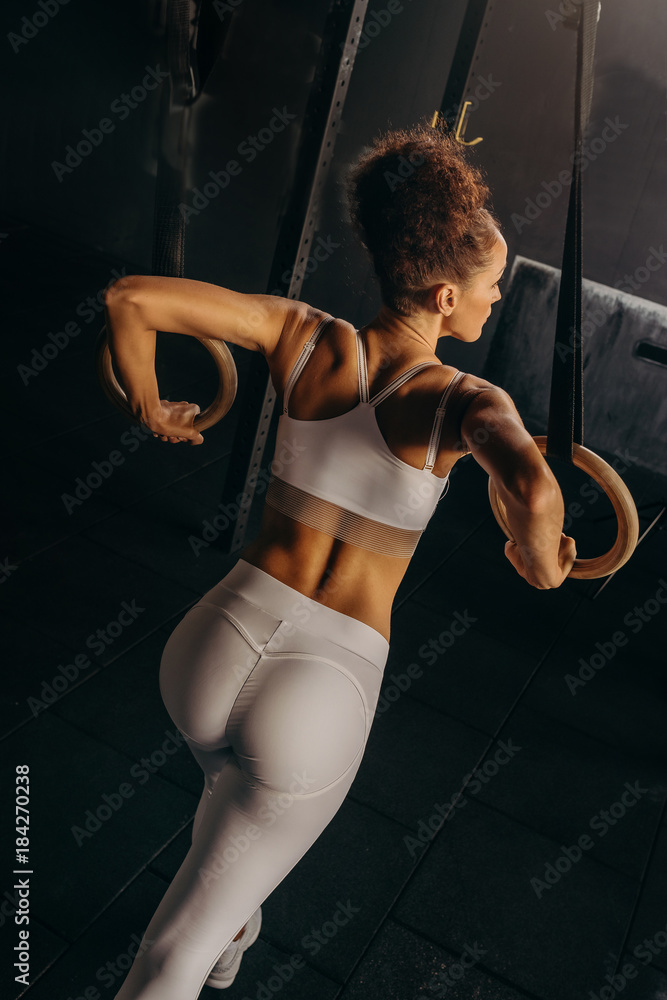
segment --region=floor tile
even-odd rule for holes
[[[599,993],[603,985],[613,988],[619,987],[623,991],[619,994],[626,1000],[663,1000],[667,995],[667,974],[651,963],[651,953],[642,948],[638,956],[634,954],[625,954],[618,972],[611,969],[608,974],[612,979],[605,978],[593,987]],[[622,978],[614,980],[615,975]]]
[[[140,500],[131,507],[87,528],[83,535],[111,549],[123,558],[139,563],[164,578],[191,588],[201,595],[220,580],[237,559],[237,555],[223,555],[215,526],[223,522],[216,521],[217,507],[209,507],[166,487],[147,498]]]
[[[230,459],[230,454],[225,454],[192,471],[187,475],[176,480],[169,486],[172,491],[200,504],[208,507],[215,508],[222,502],[223,492]]]
[[[18,933],[20,929],[29,931],[29,960],[28,983],[31,984],[41,972],[53,964],[68,949],[68,941],[54,933],[31,914],[29,924],[17,927],[12,919],[8,921],[3,912],[0,916],[0,938],[3,948],[3,953],[7,957],[13,953],[12,964],[20,961],[20,953],[14,952],[14,947],[19,944]],[[16,976],[25,975],[27,971],[18,967],[13,970],[15,974],[11,993],[7,989],[7,995],[18,997],[28,989],[23,982],[16,982]],[[17,907],[19,900],[17,889],[13,885],[5,891],[6,893],[3,903],[7,903],[9,907]],[[17,875],[15,882],[16,887],[22,876]]]
[[[53,705],[51,711],[73,726],[138,762],[137,777],[144,784],[154,772],[199,797],[203,787],[203,773],[163,704],[159,688],[160,659],[165,643],[164,635],[158,630],[123,654],[77,689],[69,693]]]
[[[147,775],[139,764],[48,712],[11,735],[11,755],[2,766],[5,787],[15,780],[14,767],[21,762],[30,766],[31,832],[30,856],[36,867],[32,885],[31,912],[50,929],[70,941],[79,936],[116,894],[192,816],[199,799],[164,779],[159,772]],[[87,891],[72,892],[72,880]]]
[[[633,953],[640,964],[649,962],[667,974],[667,829],[663,826],[658,833],[654,852],[649,864],[638,905],[629,936],[628,948]]]
[[[107,547],[80,536],[73,536],[23,564],[10,580],[12,587],[3,593],[4,613],[52,638],[62,641],[88,658],[92,664],[106,664],[154,630],[178,610],[187,606],[200,596],[199,592],[185,587],[117,554]]]
[[[307,963],[307,955],[297,951],[289,953],[274,947],[266,942],[261,935],[255,943],[244,955],[241,967],[232,988],[240,1000],[254,1000],[258,997],[282,996],[291,1000],[336,1000],[341,986],[335,981],[323,975]],[[220,996],[221,991],[205,986],[201,994],[202,1000],[214,1000]]]
[[[71,498],[68,502],[73,524],[77,524],[77,514],[92,495],[125,508],[173,481],[188,474],[230,450],[236,418],[230,415],[205,431],[203,444],[195,446],[182,442],[175,444],[158,440],[144,427],[132,422],[114,408],[101,418],[76,427],[42,444],[35,444],[23,453],[26,461],[60,476],[66,483],[66,491]]]
[[[81,668],[74,662],[78,651],[46,636],[27,625],[0,614],[0,628],[3,639],[3,659],[12,679],[10,685],[4,687],[0,696],[0,738],[19,725],[32,719],[47,708],[47,702],[54,703],[60,695],[59,689],[69,691],[86,680],[89,673],[100,668],[91,662],[87,668]]]
[[[434,813],[434,804],[450,800],[461,790],[465,776],[477,763],[490,741],[486,735],[407,697],[403,697],[392,703],[386,702],[386,710],[375,717],[364,757],[350,792],[352,798],[405,825],[417,829],[418,825]]]
[[[188,822],[185,827],[160,850],[150,861],[147,867],[154,874],[168,883],[172,881],[186,856],[192,843],[193,822]]]
[[[33,969],[35,977],[27,995],[33,1000],[51,1000],[55,997],[64,998],[88,997],[97,1000],[113,1000],[125,977],[149,920],[164,894],[165,884],[150,873],[143,872],[88,926],[82,929],[80,935],[67,951],[52,964],[36,964]]]
[[[632,672],[627,672],[620,682],[609,669],[591,670],[580,676],[582,648],[579,643],[562,637],[552,649],[524,695],[523,704],[534,712],[589,734],[625,753],[641,756],[663,768],[667,762],[667,733],[664,723],[665,712],[664,699],[659,700],[642,686],[633,684]],[[589,661],[594,648],[584,649],[585,659]]]
[[[561,587],[545,591],[534,588],[518,575],[506,559],[503,565],[487,557],[483,543],[477,541],[478,532],[453,554],[411,597],[415,602],[436,610],[444,608],[461,610],[466,609],[476,618],[475,628],[489,636],[499,638],[508,645],[532,655],[539,655],[545,652],[563,627],[563,623],[574,610],[578,602],[574,595]]]
[[[7,522],[3,521],[0,549],[3,555],[10,553],[18,563],[38,552],[119,511],[118,506],[94,495],[82,507],[74,521],[71,512],[62,501],[62,496],[71,488],[64,479],[49,471],[33,467],[30,463],[19,460],[6,460],[3,464],[3,491],[2,510],[10,518],[11,531],[7,531]]]
[[[451,604],[436,611],[411,601],[401,606],[392,618],[392,639],[385,677],[391,679],[392,673],[411,680],[410,696],[489,734],[495,733],[539,663],[538,657],[519,650],[476,630],[476,622],[464,630],[460,620],[453,617]],[[451,630],[452,622],[461,634],[456,636]],[[457,608],[460,614],[465,615],[465,608]]]
[[[469,949],[460,953],[450,953],[426,940],[406,927],[390,919],[385,922],[340,995],[340,1000],[426,1000],[433,997],[444,996],[454,1000],[522,1000],[527,995],[482,972],[484,956],[472,943]]]
[[[410,872],[413,863],[403,846],[402,837],[407,831],[404,827],[353,801],[348,797],[334,818],[311,848],[267,900],[265,927],[266,939],[287,952],[299,952],[316,969],[338,982],[343,982],[358,960]]]
[[[639,881],[650,853],[667,793],[667,772],[642,758],[614,751],[609,746],[519,706],[499,733],[499,740],[517,749],[510,756],[505,753],[500,761],[490,753],[480,769],[478,798],[529,827],[566,845],[574,844],[582,834],[590,838],[589,856]]]
[[[583,647],[592,647],[591,652],[596,652],[596,642],[605,643],[614,638],[615,649],[611,646],[611,658],[618,650],[623,658],[630,657],[633,661],[642,657],[659,658],[663,664],[667,663],[665,652],[665,640],[667,636],[667,564],[664,573],[654,571],[649,573],[630,564],[625,565],[596,598],[583,600],[567,623],[565,634],[571,638],[577,638]]]
[[[451,952],[460,954],[467,944],[479,943],[485,950],[484,969],[545,1000],[563,1000],[562,976],[567,969],[568,996],[587,996],[588,983],[598,981],[608,949],[620,951],[627,919],[636,893],[636,883],[583,855],[551,885],[544,882],[547,863],[557,862],[561,854],[559,843],[537,834],[475,801],[470,801],[455,823],[447,823],[434,841],[394,909],[393,916]]]

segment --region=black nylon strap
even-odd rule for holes
[[[162,88],[160,146],[158,160],[153,229],[152,274],[165,276],[185,277],[185,221],[178,207],[185,199],[185,170],[187,145],[186,140],[192,80],[190,35],[192,28],[191,20],[201,4],[201,0],[166,0],[166,51],[169,76],[168,86]]]
[[[582,308],[582,180],[581,162],[593,91],[593,64],[597,23],[600,7],[599,0],[580,0],[580,5],[577,39],[577,66],[575,92],[574,160],[564,244],[556,325],[546,447],[546,457],[558,458],[571,463],[573,454],[573,442],[583,445],[583,356],[581,332]]]

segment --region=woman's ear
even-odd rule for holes
[[[436,310],[446,316],[451,315],[458,301],[459,293],[458,287],[448,281],[435,286],[433,302]]]

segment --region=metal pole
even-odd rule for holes
[[[279,285],[281,275],[291,267],[291,277],[287,293],[287,298],[299,298],[309,249],[318,227],[322,193],[333,155],[333,151],[366,12],[368,0],[334,0],[327,19],[316,77],[305,114],[296,172],[289,201],[282,223],[269,279],[269,291]],[[263,357],[252,357],[240,402],[241,410],[222,498],[223,504],[238,503],[240,513],[221,534],[221,543],[225,551],[234,552],[243,546],[258,475],[260,471],[275,401],[275,395]]]

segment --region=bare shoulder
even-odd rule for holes
[[[329,318],[330,314],[303,301],[289,300],[285,316],[281,334],[272,351],[266,355],[273,383],[276,388],[281,390],[303,347],[322,320]]]
[[[488,422],[489,414],[505,414],[520,419],[510,396],[500,387],[478,375],[464,372],[457,381],[447,401],[441,437],[441,447],[444,451],[459,455],[468,454],[471,450],[469,440],[471,428],[475,428],[480,419]],[[459,370],[451,366],[443,365],[436,378],[444,390],[448,387]]]
[[[477,394],[482,391],[499,390],[499,387],[477,375],[469,373],[463,373],[463,377],[459,381],[456,390],[457,395],[462,395]],[[453,369],[448,366],[442,366],[454,375],[457,370]],[[449,374],[443,381],[449,382]]]

